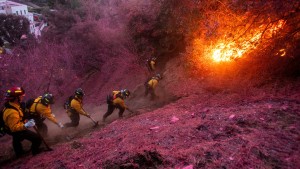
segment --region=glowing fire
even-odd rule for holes
[[[285,21],[281,20],[276,24],[269,28],[270,29],[264,30],[266,25],[262,25],[250,35],[246,36],[244,36],[242,40],[238,39],[228,40],[220,40],[212,51],[212,57],[213,61],[218,62],[227,62],[235,59],[240,58],[247,52],[253,49],[255,49],[260,42],[260,40],[262,37],[264,31],[264,37],[271,37],[275,34],[284,26],[285,22]]]
[[[283,57],[286,55],[286,50],[285,49],[281,49],[275,54],[280,56]]]

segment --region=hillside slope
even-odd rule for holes
[[[92,128],[92,123],[83,118],[80,127],[75,130],[68,130],[68,134],[73,135],[70,140],[64,139],[65,135],[60,133],[54,137],[61,142],[50,144],[55,151],[45,152],[36,156],[29,155],[19,159],[15,159],[2,165],[1,168],[112,168],[183,168],[187,169],[196,168],[300,168],[299,158],[300,150],[299,146],[300,116],[300,85],[299,80],[271,84],[258,88],[249,88],[244,90],[208,85],[205,79],[201,81],[186,77],[183,66],[178,58],[167,63],[163,78],[158,89],[160,97],[156,102],[142,96],[143,91],[142,82],[131,86],[133,93],[133,97],[126,102],[135,110],[137,114],[126,114],[126,118],[122,119],[110,118],[110,123],[102,124],[97,128]],[[106,109],[105,104],[97,107],[90,105],[87,109],[99,111],[92,115],[99,120]],[[124,72],[124,76],[116,76],[111,79],[126,80],[128,72]],[[97,77],[88,81],[96,82]]]

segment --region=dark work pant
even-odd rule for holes
[[[117,105],[117,106],[112,104],[108,104],[108,108],[107,111],[103,116],[103,120],[104,122],[106,118],[113,113],[113,112],[116,108],[119,109],[119,116],[120,118],[123,117],[123,114],[125,110],[125,108],[121,108],[123,107]]]
[[[153,88],[152,88],[147,85],[149,84],[145,85],[145,96],[147,96],[150,92],[151,98],[152,100],[156,98],[157,97],[155,93]]]
[[[79,125],[80,117],[79,113],[76,112],[72,112],[72,113],[70,117],[71,121],[70,123],[67,123],[63,126],[68,127],[77,127]]]
[[[46,136],[48,133],[48,128],[46,124],[44,122],[46,118],[40,116],[42,115],[35,113],[31,113],[27,112],[26,114],[25,112],[26,119],[34,119],[36,125],[39,132],[42,136]]]
[[[147,96],[149,92],[149,89],[148,84],[143,85],[145,86],[145,96]]]
[[[37,134],[32,131],[28,130],[24,130],[22,131],[14,132],[12,133],[13,141],[13,146],[15,154],[18,156],[22,155],[24,152],[21,142],[24,140],[28,140],[32,143],[31,146],[31,150],[33,155],[38,154],[40,150],[39,149],[40,146],[42,141],[38,134]]]
[[[48,128],[46,124],[44,123],[44,119],[35,119],[36,125],[38,129],[38,130],[42,136],[47,136],[48,132]]]

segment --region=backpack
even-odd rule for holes
[[[0,137],[1,137],[7,134],[11,134],[11,133],[10,129],[6,126],[3,118],[4,112],[6,109],[13,109],[19,112],[20,111],[16,108],[12,106],[7,103],[6,103],[2,109],[1,108],[0,117]]]
[[[107,95],[107,104],[112,104],[113,102],[113,97],[110,93],[110,95]]]
[[[113,100],[117,98],[119,98],[124,99],[121,92],[119,90],[119,92],[115,94],[111,94],[107,95],[107,104],[113,104]]]
[[[4,110],[7,108],[1,108],[0,117],[0,137],[4,136],[7,132],[6,131],[6,126],[4,121],[3,118]]]
[[[71,109],[71,101],[76,97],[72,96],[69,96],[67,100],[65,101],[64,105],[64,109],[69,110],[67,109]]]
[[[31,98],[29,99],[25,102],[24,109],[25,111],[27,109],[29,111],[35,100],[36,99]]]
[[[21,102],[21,108],[23,112],[24,116],[24,119],[30,119],[36,116],[35,114],[34,116],[34,114],[30,112],[30,109],[33,104],[34,103],[38,103],[39,102],[33,102],[36,100],[32,98],[31,98],[29,99],[25,102]],[[36,110],[37,105],[37,104],[36,104],[35,108]]]

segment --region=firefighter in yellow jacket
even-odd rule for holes
[[[107,97],[107,101],[108,107],[107,111],[103,116],[103,123],[109,115],[111,115],[116,108],[119,109],[119,118],[122,118],[123,116],[123,114],[126,109],[130,111],[131,111],[125,104],[124,99],[129,97],[130,95],[130,91],[126,89],[122,89],[124,90],[117,91],[113,91],[112,94]]]
[[[69,107],[67,109],[67,113],[71,120],[71,122],[64,125],[64,127],[77,127],[79,124],[80,119],[80,115],[83,115],[89,118],[90,118],[90,116],[83,108],[83,102],[82,104],[84,94],[83,90],[81,88],[77,88],[79,89],[76,89],[75,94],[70,103]]]
[[[157,75],[149,79],[145,82],[145,96],[147,96],[150,92],[151,98],[152,101],[154,99],[158,96],[155,93],[155,89],[157,86],[159,82],[162,78],[160,74],[155,74]]]
[[[46,118],[55,124],[59,126],[58,127],[62,128],[64,127],[61,122],[60,124],[52,113],[51,106],[49,105],[54,104],[54,96],[50,93],[46,93],[42,96],[40,96],[34,100],[33,104],[30,106],[29,111],[29,115],[28,115],[30,119],[34,119],[37,127],[39,131],[42,135],[46,136],[48,132],[48,128],[44,121]]]
[[[7,133],[13,136],[13,148],[15,153],[17,157],[21,156],[24,152],[21,141],[22,142],[23,140],[27,140],[31,142],[31,150],[33,155],[38,154],[40,151],[39,147],[40,147],[42,141],[38,134],[30,130],[27,129],[36,125],[33,119],[30,119],[30,120],[26,122],[23,118],[23,111],[20,107],[20,104],[22,100],[25,93],[24,89],[20,87],[14,87],[6,91],[5,97],[6,101],[5,106],[3,113],[3,120],[7,129]]]
[[[5,48],[4,48],[0,46],[0,55],[3,54],[5,54],[6,53]]]
[[[148,70],[150,73],[155,71],[156,67],[156,57],[152,57],[148,59],[147,58],[146,62]]]

